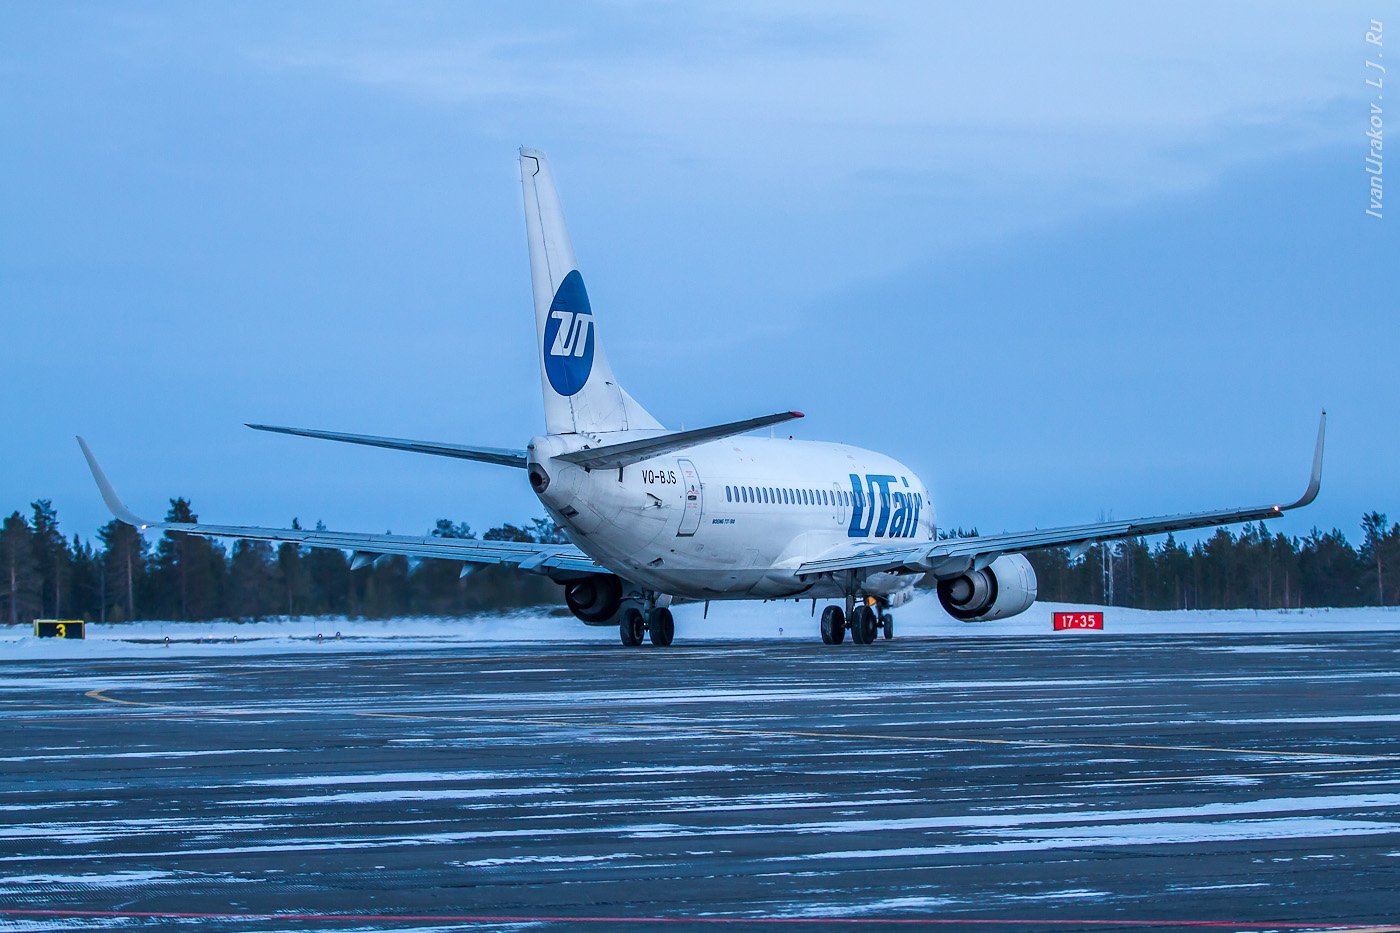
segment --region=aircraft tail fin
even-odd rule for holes
[[[547,432],[553,434],[655,429],[662,426],[619,386],[604,354],[581,273],[578,268],[548,161],[540,150],[521,148],[520,162]]]

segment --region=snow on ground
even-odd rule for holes
[[[145,622],[88,626],[86,641],[33,638],[28,628],[0,629],[0,658],[111,657],[165,653],[187,655],[240,653],[259,654],[336,650],[399,650],[405,647],[458,649],[509,642],[616,642],[615,628],[584,626],[569,616],[541,610],[448,619],[285,619],[254,622]],[[939,636],[984,637],[1096,638],[1108,634],[1282,634],[1311,632],[1400,631],[1400,607],[1339,609],[1156,611],[1039,602],[1019,617],[988,623],[960,623],[945,615],[933,594],[921,592],[911,603],[895,611],[897,637]],[[711,603],[707,619],[699,603],[674,607],[678,643],[719,640],[788,639],[810,641],[819,636],[810,601]],[[1103,609],[1106,632],[1082,631],[1052,632],[1052,611]]]

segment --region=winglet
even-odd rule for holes
[[[1316,498],[1320,489],[1325,437],[1326,417],[1326,411],[1322,410],[1320,417],[1315,449],[1308,486],[1302,496],[1296,501],[1289,505],[1275,507],[1280,512],[1306,506],[1312,503]]]
[[[96,460],[88,445],[82,437],[78,435],[77,440],[86,459],[106,506],[118,520],[143,529],[151,524],[128,509],[120,499]]]

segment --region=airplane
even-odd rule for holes
[[[674,638],[673,601],[812,599],[825,602],[818,627],[824,644],[868,644],[894,635],[893,609],[909,601],[919,580],[932,576],[940,604],[953,618],[969,622],[1005,619],[1029,610],[1037,595],[1036,575],[1025,553],[1044,548],[1069,548],[1075,560],[1099,542],[1273,518],[1314,502],[1320,487],[1326,413],[1321,414],[1309,482],[1302,496],[1291,504],[1238,508],[970,537],[940,538],[930,491],[911,468],[884,454],[836,443],[754,436],[750,432],[804,417],[800,411],[786,411],[697,429],[669,431],[622,387],[609,364],[562,211],[549,162],[540,150],[519,149],[546,432],[532,438],[525,449],[506,449],[258,424],[256,430],[489,463],[520,470],[569,545],[149,521],[124,506],[83,438],[77,438],[105,503],[116,518],[141,529],[349,550],[356,570],[388,555],[462,562],[464,576],[474,564],[505,564],[561,583],[566,606],[583,624],[617,626],[622,645],[670,646]]]

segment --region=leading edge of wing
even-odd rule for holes
[[[317,529],[286,529],[201,523],[155,522],[141,518],[124,505],[84,439],[77,438],[105,504],[118,520],[144,530],[179,532],[203,537],[256,540],[353,551],[361,553],[439,559],[488,564],[511,564],[526,570],[546,574],[553,571],[569,574],[607,574],[612,573],[571,545],[561,545],[424,536],[339,532]]]
[[[1326,410],[1321,413],[1308,484],[1301,497],[1286,505],[1268,505],[1096,523],[1022,532],[949,539],[923,545],[897,544],[881,545],[862,542],[849,546],[849,553],[836,554],[800,565],[796,573],[803,575],[847,570],[963,573],[971,563],[1002,554],[1048,548],[1091,544],[1097,542],[1269,519],[1313,503],[1320,490],[1325,438]]]
[[[470,460],[520,468],[527,467],[526,452],[522,450],[462,445],[439,442],[416,440],[270,425],[247,423],[247,427],[260,431],[328,440],[361,445]]]

